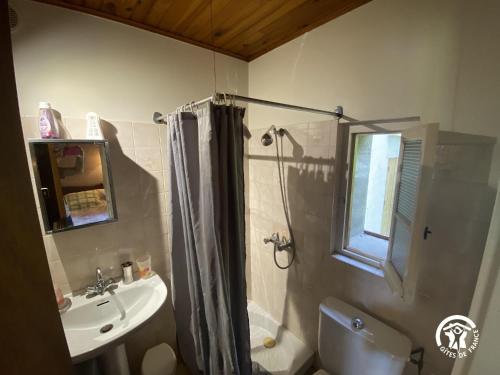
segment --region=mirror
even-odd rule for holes
[[[108,142],[99,140],[44,140],[29,140],[32,164],[46,233],[58,232],[117,220],[117,215],[110,168]]]

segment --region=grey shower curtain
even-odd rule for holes
[[[243,165],[243,123],[244,109],[231,106],[222,106],[209,103],[191,112],[179,112],[169,116],[168,122],[171,176],[170,183],[172,215],[171,228],[173,300],[179,349],[184,360],[193,374],[251,374],[250,345],[245,273],[245,229]]]

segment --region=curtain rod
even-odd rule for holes
[[[180,109],[198,106],[207,102],[215,102],[240,101],[280,108],[301,111],[310,112],[325,115],[333,116],[339,119],[343,118],[349,121],[340,124],[349,126],[353,125],[374,124],[390,123],[411,122],[420,120],[419,116],[406,117],[386,119],[382,119],[359,121],[344,115],[342,106],[337,106],[335,111],[329,111],[306,107],[299,106],[260,99],[238,95],[225,93],[216,92],[214,95],[196,102],[192,102],[180,107]],[[153,121],[157,124],[165,123],[168,115],[163,115],[158,112],[154,112],[153,117]]]
[[[343,110],[341,106],[337,106],[334,111],[329,111],[312,108],[282,103],[276,102],[260,99],[242,96],[239,95],[227,94],[222,94],[218,94],[223,96],[223,97],[219,99],[224,99],[224,95],[230,100],[232,99],[245,102],[263,105],[293,110],[309,112],[325,115],[333,116],[339,118],[343,118]]]
[[[337,106],[335,111],[329,111],[312,108],[293,105],[254,98],[239,95],[216,92],[213,96],[198,101],[190,103],[183,106],[180,108],[200,105],[210,101],[214,102],[229,101],[241,101],[250,103],[263,105],[293,110],[310,112],[324,115],[333,116],[337,118],[343,118],[343,110],[341,106]],[[164,122],[168,115],[163,115],[156,111],[153,115],[153,119],[155,123],[159,124]]]
[[[413,122],[420,121],[420,116],[412,116],[408,117],[393,118],[383,119],[366,120],[360,121],[355,121],[343,122],[339,124],[341,125],[353,126],[360,125],[364,125],[385,124],[394,123],[409,122]]]

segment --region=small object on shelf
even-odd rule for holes
[[[133,282],[132,262],[128,261],[121,264],[123,275],[123,283],[125,284],[129,284]]]
[[[151,268],[151,256],[148,254],[138,257],[136,261],[138,268],[140,278],[147,278],[151,276],[152,275]]]
[[[91,139],[102,140],[103,138],[100,122],[100,118],[99,115],[93,112],[89,112],[86,116],[87,126],[86,138]]]
[[[46,139],[59,138],[59,129],[57,121],[55,119],[50,103],[46,102],[39,102],[39,126],[41,138]]]
[[[71,306],[71,300],[68,298],[64,297],[61,290],[57,285],[53,284],[54,291],[59,311],[61,314],[67,311]]]
[[[64,299],[63,293],[62,292],[60,288],[55,284],[53,284],[54,291],[56,298],[57,304],[60,305],[63,303]]]

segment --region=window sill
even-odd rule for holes
[[[382,270],[376,267],[367,264],[363,262],[349,257],[341,254],[336,253],[331,256],[336,260],[342,262],[359,269],[370,273],[376,276],[384,278],[384,274]]]

